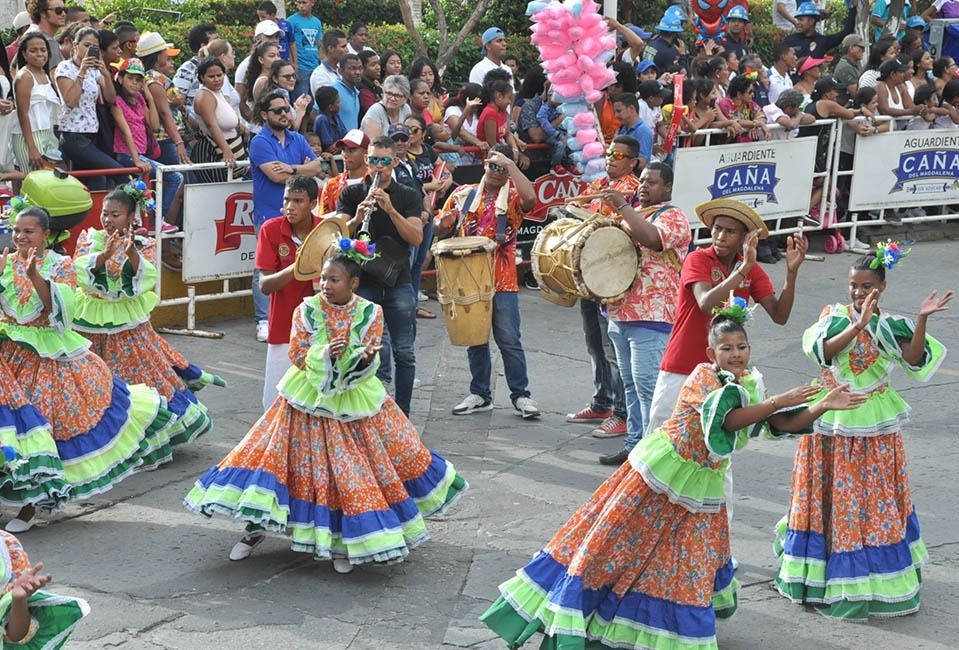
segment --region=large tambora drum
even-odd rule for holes
[[[453,345],[462,346],[482,345],[489,342],[492,323],[492,302],[495,291],[493,257],[496,244],[487,237],[456,237],[439,241],[432,247],[437,269],[437,298],[442,307],[449,337]]]
[[[615,301],[627,293],[635,280],[639,263],[639,252],[631,237],[613,218],[598,218],[582,220],[570,218],[560,218],[546,226],[538,235],[532,247],[532,270],[546,299],[563,306],[570,307],[581,297],[601,302]]]

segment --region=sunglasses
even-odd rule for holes
[[[505,173],[506,169],[503,167],[494,163],[488,162],[487,164],[489,171],[496,173]]]
[[[408,125],[407,127],[411,134],[416,134],[422,132],[423,130],[421,127],[417,126],[410,126]]]
[[[283,106],[281,107],[273,107],[268,109],[268,113],[269,112],[275,115],[281,115],[285,113],[291,112],[291,106]]]
[[[368,163],[373,166],[387,166],[392,165],[394,158],[390,156],[375,157],[377,156],[368,156]]]
[[[48,11],[51,11],[58,15],[63,15],[66,11],[65,7],[58,7],[56,8],[48,9]]]
[[[297,75],[296,73],[292,73],[288,74],[283,74],[279,75],[280,78],[285,79],[296,79]]]
[[[606,149],[605,156],[614,160],[615,161],[620,161],[628,157],[627,154],[621,151],[610,149]]]

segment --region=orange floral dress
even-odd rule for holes
[[[903,359],[900,342],[912,339],[915,324],[907,318],[886,313],[874,315],[869,325],[833,359],[825,358],[824,342],[840,333],[860,317],[852,307],[838,304],[825,307],[818,322],[804,332],[803,352],[821,368],[819,381],[824,392],[841,384],[870,395],[868,401],[852,411],[830,411],[814,423],[815,434],[801,438],[795,454],[788,515],[777,524],[775,550],[781,561],[776,581],[779,591],[792,601],[818,605],[823,614],[836,618],[863,619],[873,616],[900,616],[918,611],[921,565],[929,558],[910,496],[908,472],[901,429],[908,420],[909,406],[889,383],[889,375],[897,366],[915,381],[928,381],[946,356],[944,345],[927,335],[923,357],[915,367]]]
[[[369,364],[362,357],[368,343],[382,339],[383,327],[382,308],[356,295],[345,305],[331,305],[317,295],[304,300],[294,313],[289,353],[293,366],[279,383],[279,397],[242,440],[224,459],[200,478],[185,499],[186,508],[204,515],[226,514],[255,527],[290,535],[292,550],[312,554],[319,559],[346,557],[354,564],[398,562],[429,536],[423,518],[447,510],[469,486],[448,462],[424,446],[415,429],[375,376],[379,363],[377,354]],[[348,347],[338,358],[330,355],[330,341],[347,335]]]
[[[165,401],[165,406],[176,417],[169,431],[170,444],[174,446],[187,443],[206,432],[213,426],[206,408],[193,393],[208,384],[226,386],[220,377],[205,372],[193,365],[156,333],[150,322],[150,315],[159,299],[154,290],[157,275],[155,242],[151,239],[138,236],[135,241],[140,259],[135,273],[124,250],[118,249],[100,268],[96,268],[97,257],[104,251],[107,237],[105,231],[90,228],[84,231],[78,239],[75,263],[79,288],[77,292],[73,328],[83,333],[92,343],[91,350],[103,359],[112,372],[124,381],[133,384],[144,384],[156,390]]]
[[[700,364],[685,382],[672,417],[658,430],[647,436],[632,450],[628,462],[613,474],[514,578],[500,585],[500,597],[480,619],[516,649],[538,630],[549,638],[544,647],[582,648],[586,647],[699,649],[716,648],[715,618],[734,614],[739,583],[733,575],[722,481],[732,453],[742,448],[750,436],[772,434],[763,423],[734,433],[720,427],[728,411],[759,402],[766,396],[761,377],[755,370],[737,379],[709,364]]]
[[[85,600],[64,596],[56,595],[43,591],[38,591],[28,597],[28,610],[31,616],[29,627],[25,636],[16,642],[9,641],[5,634],[0,646],[8,644],[12,647],[41,648],[45,650],[56,650],[64,646],[73,630],[83,617],[89,613],[89,607]],[[4,531],[0,530],[0,598],[0,620],[7,622],[12,601],[13,581],[22,574],[32,569],[29,557],[16,537]]]
[[[25,265],[19,255],[10,255],[0,278],[0,361],[5,362],[28,402],[49,422],[67,483],[71,486],[70,499],[77,499],[104,492],[134,471],[156,467],[170,459],[168,431],[172,416],[155,390],[142,385],[130,386],[114,376],[101,358],[89,350],[90,342],[72,329],[76,272],[72,259],[46,250],[37,262],[41,277],[49,283],[52,308],[46,309],[27,274]]]

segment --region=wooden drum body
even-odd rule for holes
[[[545,298],[559,305],[570,307],[581,297],[601,302],[614,301],[624,296],[634,284],[639,264],[639,253],[631,237],[614,219],[596,218],[586,221],[562,217],[547,226],[537,236],[532,249],[532,269]]]
[[[494,259],[495,243],[486,237],[455,237],[437,242],[432,248],[437,268],[437,298],[442,308],[450,340],[453,345],[462,346],[482,345],[488,343],[491,333],[493,296],[495,292]]]

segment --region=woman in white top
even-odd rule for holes
[[[208,44],[207,49],[208,55],[217,58],[223,65],[226,71],[223,86],[221,91],[234,109],[239,115],[240,96],[229,80],[229,73],[233,71],[236,63],[236,59],[234,51],[230,43],[224,39],[215,39]]]
[[[243,135],[244,129],[240,122],[240,116],[224,95],[222,90],[226,76],[226,68],[218,58],[210,57],[203,60],[197,68],[197,77],[200,82],[200,86],[194,100],[193,109],[196,115],[202,134],[192,152],[191,157],[194,163],[201,163],[225,161],[230,167],[234,166],[237,160],[246,157],[246,152]],[[198,179],[202,183],[225,182],[227,175],[225,168],[211,170],[197,170]]]
[[[410,95],[410,84],[406,77],[399,75],[390,75],[385,78],[382,84],[383,88],[383,95],[381,100],[370,107],[361,123],[361,130],[369,137],[371,141],[382,135],[387,134],[390,126],[394,124],[402,124],[405,119],[411,112],[408,102]]]
[[[245,99],[250,109],[251,121],[253,116],[253,107],[267,85],[269,80],[269,72],[274,61],[280,58],[278,45],[272,41],[264,41],[257,45],[251,57],[244,81],[247,94]]]
[[[0,174],[13,172],[14,160],[11,142],[11,134],[13,126],[17,120],[13,98],[13,87],[9,61],[8,61],[5,48],[0,47]]]
[[[450,130],[451,138],[461,144],[468,146],[477,147],[484,151],[488,150],[489,144],[478,137],[476,132],[479,113],[482,107],[482,86],[474,83],[466,83],[460,89],[458,93],[447,101],[443,120]],[[472,164],[480,159],[472,154],[463,153],[463,164]]]
[[[116,97],[115,88],[102,58],[94,51],[94,56],[88,56],[91,48],[99,48],[99,36],[97,30],[90,28],[82,28],[76,33],[72,56],[58,64],[54,75],[64,106],[60,119],[60,148],[65,160],[71,161],[73,169],[108,169],[121,167],[113,157],[98,148],[96,142],[100,128],[97,106],[98,100],[112,105]],[[87,187],[92,190],[106,190],[106,176],[83,178]]]
[[[905,63],[894,58],[883,63],[879,68],[879,75],[876,87],[880,114],[900,118],[918,116],[924,112],[923,107],[914,104],[905,87],[906,74],[911,67],[911,63]],[[900,124],[897,119],[897,129],[905,125],[905,119]]]
[[[17,108],[17,122],[14,126],[12,140],[18,167],[25,172],[43,167],[45,152],[58,150],[58,141],[54,131],[58,120],[61,102],[50,76],[48,67],[49,53],[47,42],[43,35],[38,32],[26,32],[22,38],[18,49],[17,60],[18,71],[14,83],[14,92]],[[29,138],[23,134],[31,134]]]

